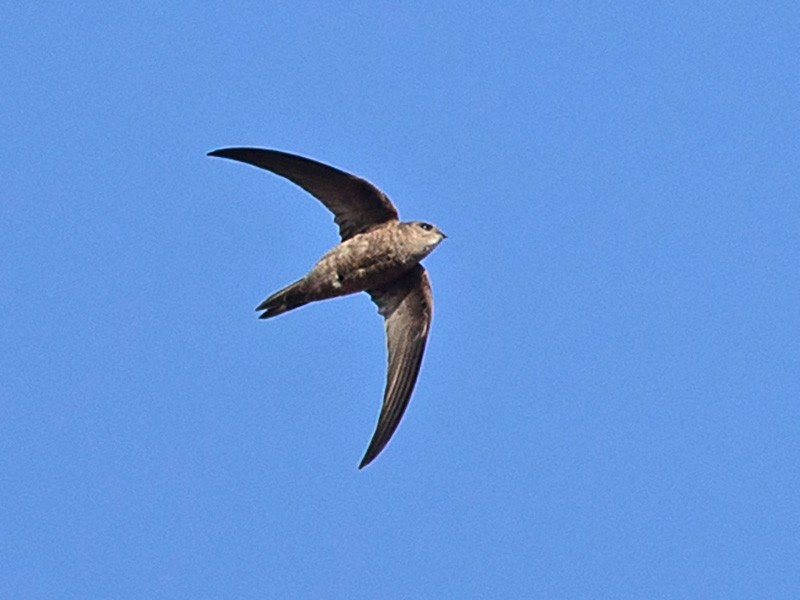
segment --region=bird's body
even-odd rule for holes
[[[381,287],[406,272],[435,248],[435,244],[430,244],[414,235],[413,230],[407,223],[391,222],[364,233],[359,234],[338,244],[323,255],[301,281],[309,302],[327,299]]]
[[[322,256],[304,277],[271,295],[258,306],[262,318],[270,318],[312,302],[364,291],[369,293],[386,322],[389,368],[383,406],[377,428],[360,468],[371,462],[384,447],[397,427],[409,400],[419,370],[432,315],[432,299],[427,274],[419,263],[447,236],[426,222],[400,222],[395,208],[382,192],[364,180],[312,160],[278,151],[250,148],[232,148],[211,152],[210,155],[246,162],[283,176],[310,192],[335,214],[343,240]]]

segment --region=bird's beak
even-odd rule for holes
[[[440,230],[439,233],[441,234],[442,238],[442,239],[446,239],[448,237],[445,233]]]

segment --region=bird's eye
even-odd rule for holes
[[[419,223],[419,225],[423,230],[427,231],[431,231],[433,228],[433,226],[431,224],[422,222],[423,223]]]

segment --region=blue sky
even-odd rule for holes
[[[506,4],[502,3],[230,3],[52,6],[5,3],[0,44],[0,220],[0,307],[4,320],[0,333],[0,598],[794,598],[800,588],[800,127],[800,11],[795,3]],[[363,472],[356,468],[372,433],[382,396],[386,359],[381,319],[365,294],[312,305],[263,323],[252,310],[264,297],[302,275],[338,238],[330,215],[312,197],[270,173],[204,156],[208,150],[237,144],[270,147],[307,155],[359,174],[384,189],[404,218],[433,221],[450,236],[425,262],[434,286],[435,318],[420,378],[406,417],[385,452]]]

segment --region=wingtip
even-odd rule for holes
[[[208,152],[206,156],[226,158],[237,160],[241,160],[245,157],[254,153],[273,152],[265,149],[253,147],[239,146],[241,147],[231,147],[219,148]],[[245,160],[244,162],[249,162]]]
[[[374,439],[372,439],[358,467],[359,471],[360,470],[372,463],[382,452],[389,440],[378,442]]]

